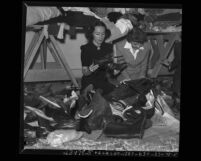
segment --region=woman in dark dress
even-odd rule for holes
[[[86,38],[88,39],[88,43],[84,45],[81,46],[81,56],[82,70],[83,76],[81,82],[81,87],[82,87],[81,91],[86,88],[89,84],[93,85],[95,89],[102,89],[103,93],[101,94],[107,94],[112,91],[114,87],[107,79],[106,73],[105,69],[100,67],[95,61],[100,60],[106,57],[111,55],[111,57],[113,52],[113,48],[112,44],[105,43],[105,40],[110,36],[110,32],[106,27],[104,23],[100,21],[96,21],[90,28],[86,34]]]

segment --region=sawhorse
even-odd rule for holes
[[[49,81],[70,80],[71,80],[75,87],[79,87],[79,86],[67,62],[61,49],[60,49],[58,44],[53,35],[49,35],[49,37],[47,40],[44,34],[43,30],[40,29],[40,30],[36,32],[25,54],[24,67],[24,82],[34,82]],[[47,69],[47,47],[48,47],[50,51],[56,62],[61,64],[63,68],[61,69]],[[40,70],[30,69],[36,61],[36,60],[39,55],[40,53],[41,59],[42,69]],[[40,50],[39,51],[39,52],[36,51]]]
[[[180,34],[179,32],[173,33],[169,32],[171,33],[147,33],[149,34],[149,38],[151,42],[153,48],[155,48],[155,51],[153,52],[158,52],[153,56],[157,56],[159,57],[155,59],[158,61],[154,62],[154,64],[153,71],[150,76],[151,77],[156,78],[158,75],[161,69],[162,65],[162,61],[165,60],[172,49],[175,42],[175,41],[180,39]],[[167,44],[165,46],[164,43],[165,39],[167,42]],[[155,39],[157,43],[154,43]]]

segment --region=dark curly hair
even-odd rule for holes
[[[87,39],[89,42],[93,41],[93,33],[95,29],[96,26],[103,26],[105,29],[105,40],[110,37],[111,33],[109,29],[108,30],[106,26],[102,21],[98,20],[96,21],[90,26],[86,29],[85,35]]]
[[[138,27],[134,27],[127,35],[126,38],[128,42],[137,42],[142,44],[148,41],[146,33],[139,28]]]

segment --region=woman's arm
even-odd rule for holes
[[[89,69],[89,67],[85,66],[82,67],[82,72],[84,76],[87,76],[91,74],[92,73]]]
[[[86,76],[90,75],[92,73],[89,69],[90,62],[90,58],[88,54],[88,52],[86,52],[86,45],[84,45],[80,47],[81,49],[81,57],[82,71],[83,75]]]
[[[99,66],[98,64],[95,65],[93,64],[89,66],[90,67],[84,66],[82,67],[82,71],[83,75],[87,76],[91,74],[100,67]]]
[[[92,56],[91,56],[89,51],[90,51],[88,47],[85,45],[83,46],[81,46],[81,58],[82,68],[82,72],[84,76],[88,76],[90,75],[99,68],[99,65],[98,64],[94,64],[92,60],[93,60]]]

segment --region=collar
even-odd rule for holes
[[[101,47],[96,46],[93,42],[91,42],[92,46],[96,49],[99,50],[103,47],[104,43],[104,42],[99,46]]]
[[[131,46],[131,42],[130,44],[127,40],[124,46],[124,48],[129,49],[132,54],[134,57],[135,60],[137,56],[137,55],[140,50],[144,50],[144,47],[140,47],[139,49],[133,49],[132,44]]]

